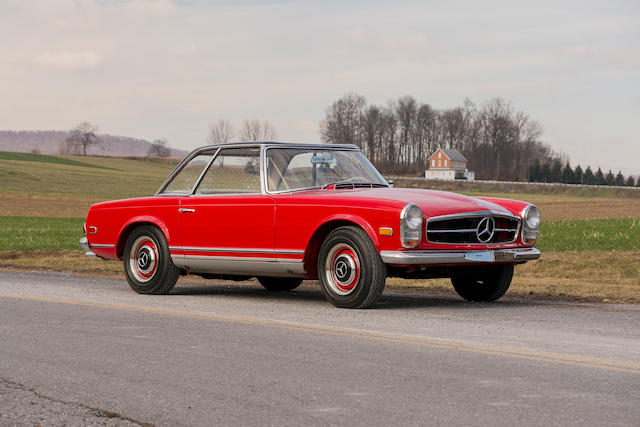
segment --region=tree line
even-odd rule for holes
[[[589,165],[584,172],[579,164],[574,170],[568,162],[564,165],[558,160],[548,163],[541,164],[537,159],[534,164],[529,167],[529,182],[536,182],[559,183],[574,184],[591,185],[640,187],[640,179],[636,180],[632,175],[625,178],[620,170],[615,176],[611,170],[605,175],[599,167],[595,174]]]
[[[368,105],[364,96],[350,92],[339,99],[326,109],[326,114],[320,130],[322,140],[327,143],[345,143],[357,145],[380,170],[386,173],[420,173],[428,168],[428,157],[438,148],[456,149],[468,159],[468,169],[473,170],[478,179],[513,180],[527,181],[530,167],[537,161],[541,164],[551,164],[562,159],[542,139],[542,126],[523,112],[515,110],[512,105],[499,98],[492,99],[479,107],[468,99],[460,106],[448,109],[437,109],[428,104],[420,103],[411,95],[388,101],[386,105]]]

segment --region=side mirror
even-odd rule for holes
[[[394,180],[392,179],[388,179],[387,182],[391,188],[392,187],[394,186]]]

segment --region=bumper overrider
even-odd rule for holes
[[[396,251],[381,251],[380,254],[384,263],[395,265],[469,265],[478,264],[507,263],[523,263],[529,261],[538,259],[542,253],[537,249],[533,248],[504,249],[488,250],[452,251],[438,251],[418,250]]]
[[[86,251],[84,256],[90,257],[94,257],[96,256],[94,252],[90,250],[88,239],[84,237],[80,239],[79,243],[80,247]]]

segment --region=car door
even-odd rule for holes
[[[181,251],[185,258],[185,266],[195,271],[218,272],[223,273],[249,271],[241,264],[275,261],[274,242],[275,203],[271,197],[262,194],[260,182],[260,147],[222,148],[206,170],[193,194],[182,199],[179,210],[179,224],[182,241]]]

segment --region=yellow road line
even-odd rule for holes
[[[34,301],[93,307],[172,316],[179,317],[200,319],[277,328],[339,336],[353,337],[379,341],[399,343],[467,352],[544,362],[601,369],[612,371],[640,374],[640,363],[599,358],[572,354],[556,353],[467,343],[449,340],[418,337],[387,333],[309,325],[283,321],[261,319],[248,317],[214,314],[184,310],[126,304],[93,302],[79,299],[11,294],[0,294],[0,298],[5,298]]]

